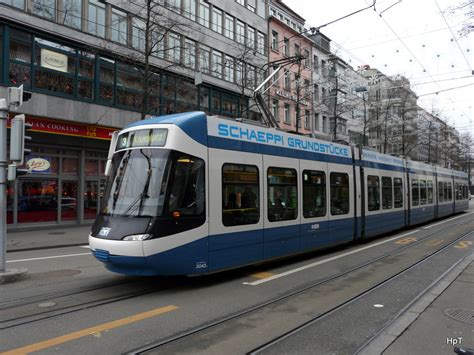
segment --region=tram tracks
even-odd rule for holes
[[[183,350],[187,345],[199,343],[199,339],[215,338],[219,328],[232,328],[228,323],[235,322],[245,323],[241,319],[258,318],[258,313],[263,313],[267,310],[292,299],[341,279],[383,260],[419,245],[444,233],[448,230],[467,225],[472,222],[468,220],[454,225],[450,225],[421,237],[407,245],[403,245],[396,249],[385,253],[375,258],[301,288],[272,299],[268,301],[245,309],[230,315],[205,324],[165,339],[150,343],[142,347],[129,351],[128,354],[161,353],[172,353],[181,349],[179,344],[183,344]],[[249,353],[256,354],[268,348],[294,334],[334,313],[397,278],[405,274],[458,242],[472,233],[472,227],[471,230],[449,241],[433,245],[436,249],[385,279],[380,281],[322,312],[301,324],[297,325],[262,345],[254,347]],[[213,333],[214,336],[207,336],[206,333]],[[192,349],[192,351],[200,353],[198,349]]]

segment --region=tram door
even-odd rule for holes
[[[262,155],[242,152],[216,149],[209,149],[209,222],[209,270],[213,270],[233,267],[258,261],[263,259],[263,224],[264,217],[263,210],[264,198],[263,181],[265,173],[262,166]]]
[[[300,160],[300,180],[302,184],[302,188],[298,191],[301,201],[301,243],[302,249],[309,249],[318,248],[331,243],[331,237],[328,232],[329,212],[329,185],[328,164],[323,162]]]
[[[291,158],[286,158],[271,156],[263,156],[264,183],[264,235],[264,258],[269,258],[298,252],[301,248],[300,232],[301,206],[299,194],[301,187],[299,160]]]
[[[332,243],[337,243],[351,240],[354,238],[355,224],[354,186],[353,169],[352,165],[347,165],[328,163],[328,170],[329,202],[329,213],[328,234]]]

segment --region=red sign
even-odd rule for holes
[[[63,135],[97,139],[106,140],[110,140],[113,132],[117,130],[116,128],[106,127],[104,126],[90,125],[65,121],[42,118],[26,115],[26,122],[32,124],[32,127],[29,131]],[[7,122],[7,126],[10,127],[10,118]]]

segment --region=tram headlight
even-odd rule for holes
[[[152,236],[149,234],[138,234],[136,235],[132,235],[126,236],[121,240],[128,241],[141,241],[149,239]]]

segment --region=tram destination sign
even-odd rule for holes
[[[161,147],[165,146],[167,138],[168,130],[166,129],[144,129],[140,130],[130,131],[122,134],[118,137],[116,150],[128,148],[145,147]]]

